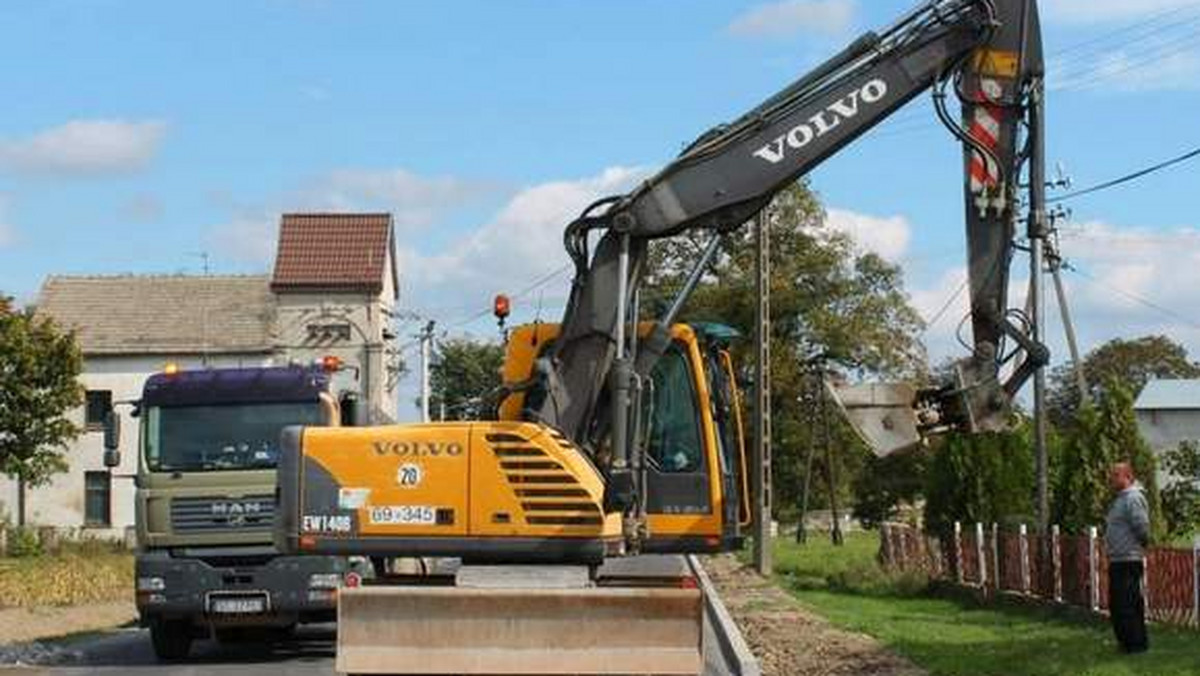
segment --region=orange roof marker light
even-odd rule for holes
[[[334,355],[327,355],[321,358],[320,363],[321,367],[327,372],[337,372],[343,368],[343,364],[342,359]]]
[[[508,296],[504,294],[499,294],[494,297],[493,312],[495,317],[502,322],[509,316],[511,309],[511,302]]]
[[[505,322],[511,311],[511,302],[509,297],[504,294],[498,294],[494,297],[493,306],[493,313],[497,320],[502,333],[504,333]]]
[[[180,370],[178,364],[174,362],[169,362],[164,365],[163,370],[164,375],[170,376],[174,376],[178,374]]]

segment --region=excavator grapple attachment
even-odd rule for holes
[[[627,588],[537,589],[490,589],[424,586],[371,586],[344,589],[339,599],[339,618],[336,669],[341,673],[384,674],[698,674],[702,672],[702,597],[698,589]]]
[[[916,410],[916,392],[910,385],[902,383],[867,383],[852,385],[827,383],[827,392],[860,437],[877,456],[882,457],[914,447],[921,443]]]

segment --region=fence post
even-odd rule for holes
[[[885,522],[880,525],[881,547],[881,552],[884,565],[889,568],[893,566],[893,555],[891,550],[890,533],[891,527],[889,523]]]
[[[1053,525],[1051,529],[1051,557],[1053,597],[1055,602],[1062,602],[1062,571],[1060,529],[1058,525]]]
[[[991,526],[991,536],[992,538],[990,550],[992,557],[992,576],[993,586],[998,593],[1001,589],[1002,585],[999,548],[999,530],[997,522],[993,522]]]
[[[1141,579],[1141,590],[1143,601],[1144,615],[1149,619],[1152,610],[1150,602],[1151,600],[1149,586],[1149,552],[1145,551],[1142,558],[1143,567]]]
[[[1022,523],[1019,527],[1019,550],[1021,577],[1022,593],[1028,594],[1030,590],[1030,566],[1028,546],[1028,536],[1026,524]]]
[[[976,550],[979,572],[979,583],[982,588],[986,589],[987,583],[987,560],[985,556],[984,543],[984,534],[982,522],[976,522],[975,534],[976,538]]]
[[[953,534],[954,564],[956,581],[960,586],[964,580],[963,576],[962,561],[961,532],[961,523],[955,520]]]
[[[1200,536],[1194,537],[1193,550],[1193,623],[1200,627]]]
[[[1088,528],[1088,552],[1089,574],[1089,587],[1091,607],[1092,611],[1099,611],[1099,591],[1098,584],[1099,580],[1096,543],[1097,535],[1097,529],[1094,525]]]

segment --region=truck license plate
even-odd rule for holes
[[[391,525],[400,524],[409,525],[413,524],[430,525],[436,522],[434,507],[415,505],[401,505],[399,506],[375,506],[370,509],[370,523],[376,525]]]
[[[210,600],[210,611],[215,614],[257,614],[266,612],[267,605],[265,596],[241,596],[237,597],[215,597]]]

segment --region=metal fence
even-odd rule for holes
[[[1093,526],[1085,535],[1063,535],[1055,525],[1047,535],[1036,535],[1022,525],[1015,531],[978,523],[967,526],[956,522],[951,534],[940,538],[903,524],[884,524],[881,528],[881,561],[889,570],[920,571],[933,578],[981,590],[984,594],[1014,594],[1104,612],[1108,605],[1108,564],[1103,540]],[[1200,539],[1192,550],[1152,546],[1147,552],[1143,585],[1148,618],[1161,622],[1196,627],[1200,626]]]

